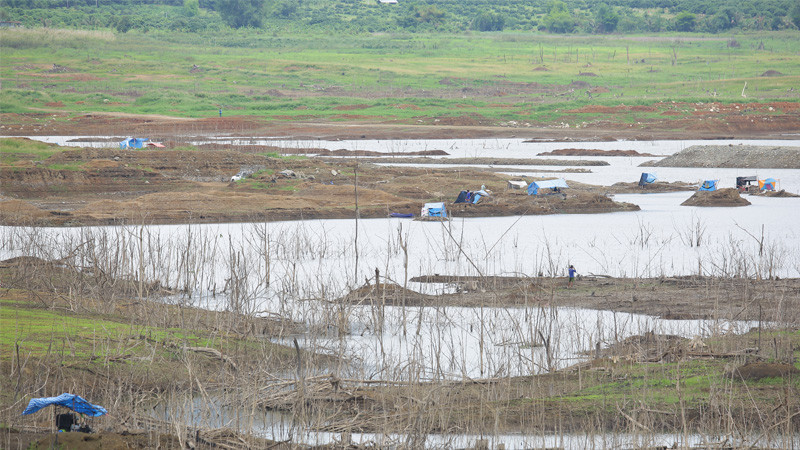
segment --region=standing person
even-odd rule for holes
[[[219,117],[222,117],[222,108],[219,108]]]
[[[569,271],[568,288],[572,288],[574,280],[577,273],[577,272],[573,265],[570,265],[568,271]]]

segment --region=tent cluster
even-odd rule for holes
[[[469,203],[476,204],[480,202],[483,197],[487,197],[491,195],[485,188],[483,185],[480,190],[474,192],[467,190],[462,190],[457,197],[454,203]]]
[[[736,178],[736,188],[741,192],[747,191],[756,186],[759,191],[773,191],[777,190],[777,186],[780,181],[773,178],[758,179],[758,176],[741,176]],[[715,190],[713,189],[703,189],[705,184],[713,181],[716,189],[716,180],[706,180],[699,190]]]

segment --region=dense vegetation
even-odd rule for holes
[[[359,33],[363,32],[430,31],[448,32],[513,30],[518,31],[545,31],[557,33],[621,33],[679,31],[720,33],[729,30],[776,30],[797,27],[800,22],[800,4],[795,0],[756,0],[749,2],[734,2],[730,0],[568,0],[541,0],[530,2],[519,0],[400,0],[397,4],[382,3],[377,0],[145,0],[1,0],[0,5],[0,19],[19,22],[27,26],[47,26],[91,29],[114,28],[122,33],[132,29],[185,31],[218,30],[228,27],[255,27],[277,32],[306,31]]]

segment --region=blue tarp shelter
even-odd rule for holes
[[[469,203],[472,201],[472,197],[471,192],[467,190],[462,190],[459,194],[457,198],[454,202],[455,203]]]
[[[717,187],[718,180],[705,180],[701,185],[699,189],[697,190],[702,191],[714,191],[718,188]]]
[[[442,202],[438,202],[434,203],[427,203],[422,207],[421,214],[422,217],[441,217],[446,218],[447,214],[445,204]]]
[[[553,180],[536,181],[531,183],[528,187],[528,195],[538,195],[540,189],[551,189],[555,190],[563,188],[569,188],[569,187],[564,179],[551,179]]]
[[[88,416],[95,417],[107,414],[107,410],[101,406],[92,404],[78,395],[64,393],[56,397],[36,398],[31,399],[27,407],[22,413],[22,415],[31,414],[38,411],[43,408],[52,405],[57,405],[66,407],[74,411]]]
[[[778,180],[777,180],[773,178],[766,178],[768,179],[758,181],[760,191],[775,191]]]
[[[653,183],[658,178],[654,175],[656,174],[648,173],[642,173],[638,184],[639,184],[640,187],[644,187],[645,185]]]
[[[141,149],[146,144],[144,143],[150,139],[147,138],[129,138],[124,140],[119,143],[120,149],[125,149],[132,148]]]
[[[480,190],[473,193],[473,199],[471,203],[476,204],[480,201],[482,197],[487,197],[491,195],[485,190],[483,189]]]

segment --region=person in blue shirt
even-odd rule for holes
[[[573,284],[577,272],[573,265],[569,265],[569,273],[568,288],[571,288]]]

